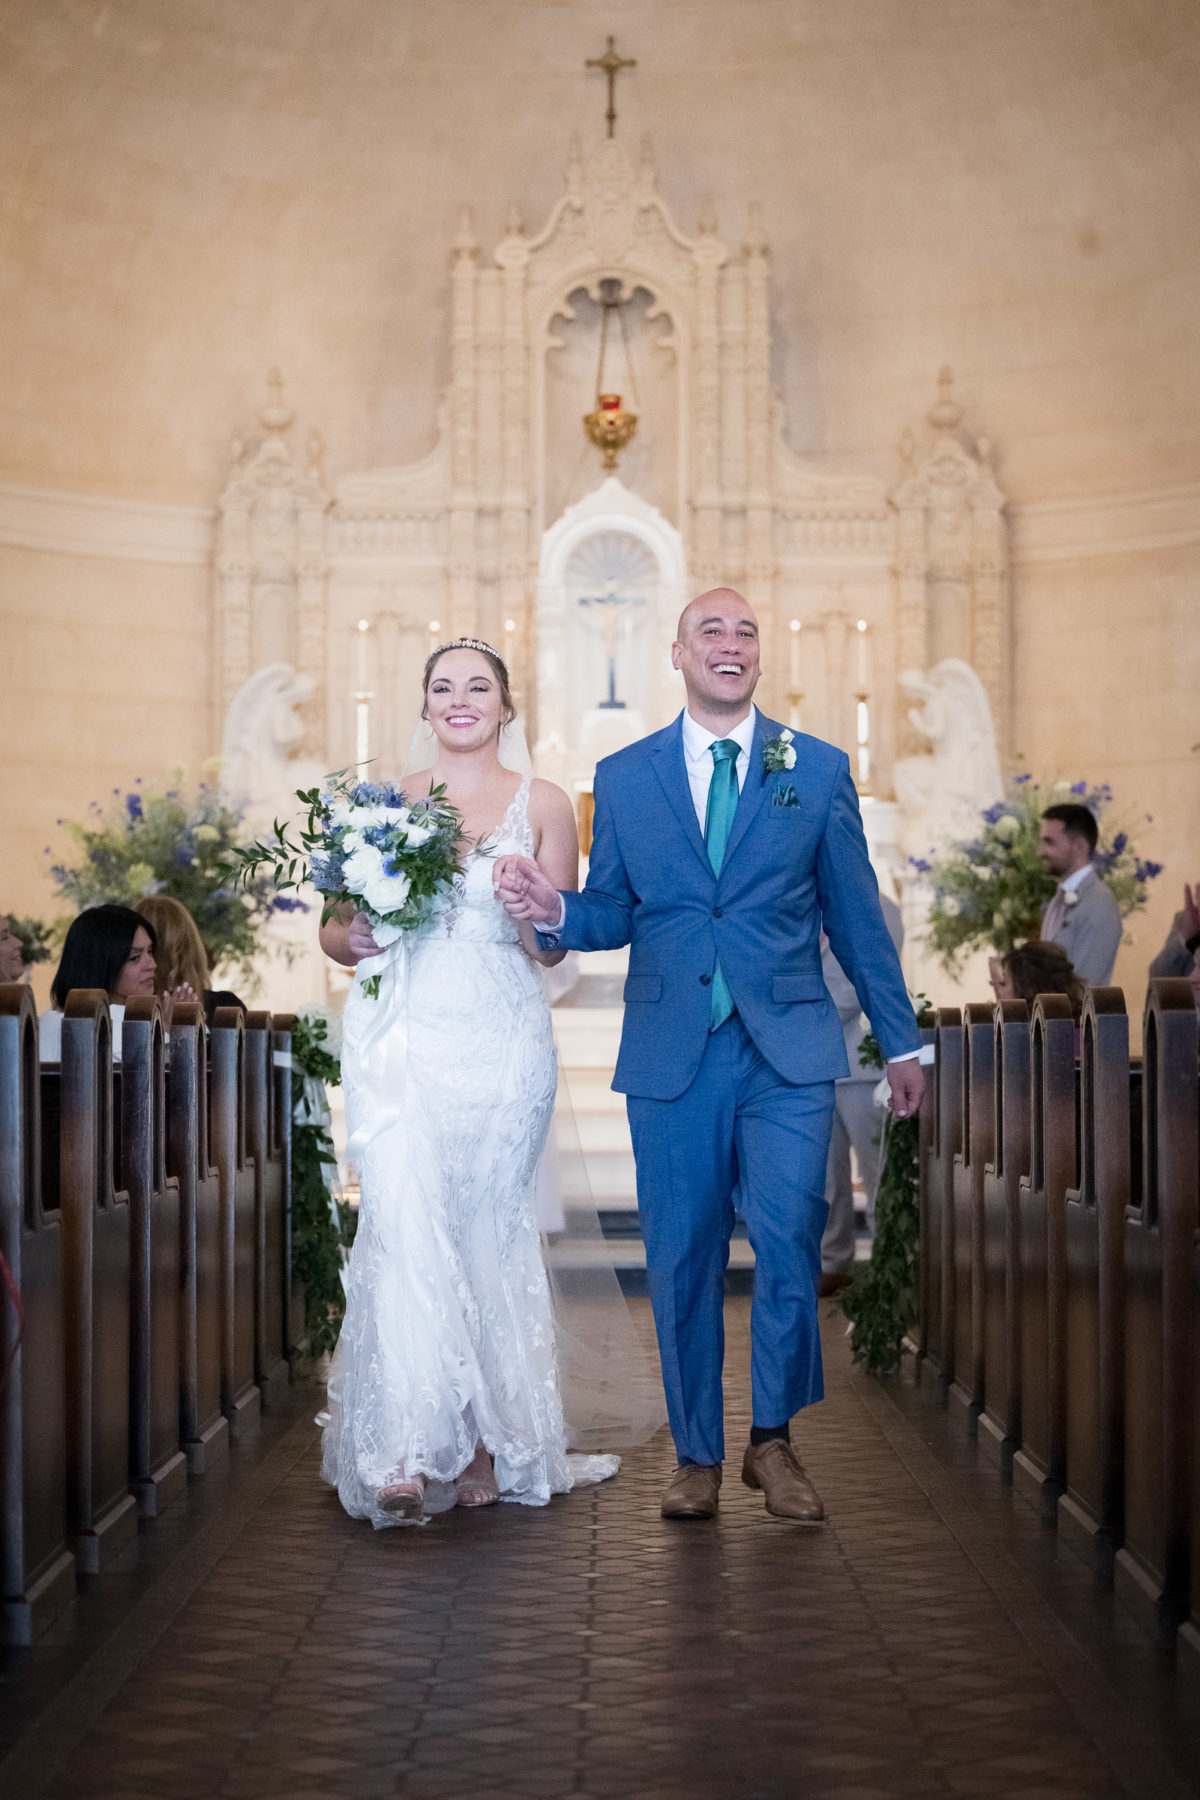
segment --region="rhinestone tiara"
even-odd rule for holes
[[[487,654],[495,659],[504,671],[506,681],[508,677],[508,669],[505,660],[495,648],[481,639],[470,636],[463,636],[436,646],[426,659],[425,670],[427,674],[432,663],[445,652],[458,648],[470,648]]]

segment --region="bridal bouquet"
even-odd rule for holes
[[[280,889],[297,888],[307,879],[324,898],[322,924],[347,901],[367,916],[381,950],[424,925],[447,904],[459,866],[459,848],[463,840],[461,817],[439,786],[428,797],[409,801],[398,786],[351,781],[343,769],[326,778],[326,787],[296,793],[308,816],[290,837],[288,827],[276,820],[273,839],[232,851],[230,870],[242,884],[268,873]],[[363,992],[377,998],[381,978],[377,975],[362,981]]]

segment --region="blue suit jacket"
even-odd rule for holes
[[[596,771],[594,829],[589,876],[583,893],[566,895],[563,928],[540,939],[544,946],[586,951],[631,946],[622,1039],[613,1087],[644,1098],[675,1099],[697,1073],[708,1037],[712,972],[718,955],[739,1013],[758,1050],[785,1080],[796,1083],[828,1082],[848,1074],[841,1022],[821,975],[820,938],[822,925],[888,1057],[919,1049],[920,1039],[895,948],[884,922],[846,754],[820,740],[796,733],[794,770],[764,776],[762,747],[784,728],[760,716],[721,872],[714,875],[696,816],[684,761],[681,714],[669,727],[601,761]]]

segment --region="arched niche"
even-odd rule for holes
[[[667,722],[683,703],[682,680],[671,667],[670,648],[688,587],[683,538],[663,514],[612,476],[560,516],[543,534],[540,549],[537,600],[539,731],[535,759],[539,772],[569,788],[590,780],[597,759]],[[615,652],[616,695],[625,705],[609,706],[609,644]],[[618,621],[614,641],[606,639],[601,622],[606,615]]]

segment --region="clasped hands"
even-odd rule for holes
[[[560,906],[560,894],[535,862],[521,855],[507,855],[497,859],[493,875],[494,892],[510,917],[517,921],[537,924],[557,918]],[[885,1070],[890,1092],[889,1109],[897,1119],[915,1116],[920,1107],[926,1087],[923,1071],[916,1059],[888,1063]]]

